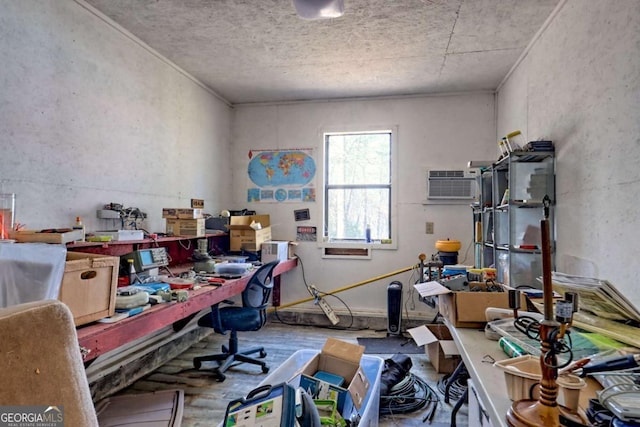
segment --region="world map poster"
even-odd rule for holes
[[[313,149],[288,149],[284,150],[250,150],[247,171],[249,182],[247,193],[247,202],[271,202],[275,203],[288,202],[316,202],[316,193],[314,184],[316,172],[316,165],[313,155]]]

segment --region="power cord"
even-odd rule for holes
[[[320,297],[325,297],[330,296],[335,298],[342,303],[348,312],[350,320],[349,326],[327,326],[312,324],[289,323],[280,318],[277,308],[276,306],[274,312],[276,318],[280,323],[293,326],[309,326],[335,330],[350,330],[355,331],[366,330],[369,328],[353,328],[354,316],[350,308],[346,302],[335,294],[327,293],[319,289],[315,286],[308,285],[305,273],[304,264],[302,258],[296,254],[296,257],[301,267],[302,277],[304,286],[313,298]],[[310,290],[313,289],[313,292]]]
[[[380,397],[380,402],[379,415],[390,415],[413,412],[423,408],[426,406],[428,411],[423,421],[432,421],[440,399],[435,391],[423,380],[423,379],[410,372],[399,383],[392,387],[388,395]]]

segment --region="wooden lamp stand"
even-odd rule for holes
[[[560,415],[579,423],[583,423],[582,418],[571,410],[557,403],[558,388],[557,379],[558,375],[557,358],[554,348],[559,336],[559,331],[565,332],[562,324],[554,319],[553,312],[553,293],[551,275],[551,245],[549,235],[549,211],[550,199],[545,195],[544,202],[544,219],[540,221],[541,229],[542,257],[543,267],[543,287],[544,319],[540,324],[541,355],[540,360],[541,372],[540,395],[538,400],[521,400],[513,403],[506,416],[506,421],[510,427],[536,427],[540,426],[551,427],[560,426]]]
[[[557,403],[558,388],[557,381],[558,369],[549,366],[558,366],[555,354],[550,351],[553,345],[553,331],[559,327],[559,323],[554,321],[549,322],[545,320],[540,324],[541,348],[542,353],[540,359],[542,378],[540,384],[540,395],[538,400],[522,400],[514,402],[507,413],[506,419],[509,426],[516,427],[537,427],[541,426],[550,427],[560,426],[560,416],[582,424],[582,418],[571,410]]]

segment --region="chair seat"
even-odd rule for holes
[[[253,309],[245,309],[242,307],[224,307],[219,309],[220,313],[221,324],[223,331],[215,331],[221,333],[229,330],[244,331],[255,331],[259,330],[263,323],[259,312]],[[198,321],[198,326],[213,328],[211,316],[207,314],[201,317]]]

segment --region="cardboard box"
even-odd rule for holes
[[[10,237],[20,243],[35,242],[50,243],[65,244],[71,242],[82,240],[83,236],[82,230],[71,230],[66,232],[56,233],[44,233],[37,230],[22,230],[10,233]]]
[[[504,308],[509,308],[508,292],[472,292],[460,291],[439,295],[438,298],[439,311],[441,315],[448,319],[453,326],[463,328],[483,328],[487,322],[485,312],[487,307]],[[526,307],[526,296],[521,293],[521,307]]]
[[[166,219],[198,219],[203,218],[203,209],[199,208],[163,208],[162,217]]]
[[[205,219],[166,219],[166,233],[175,236],[196,237],[205,236]]]
[[[460,353],[455,343],[447,326],[443,324],[428,324],[413,328],[408,331],[418,346],[425,345],[425,353],[429,358],[432,365],[438,373],[452,373],[461,361]]]
[[[58,299],[69,307],[73,315],[76,326],[83,325],[105,317],[113,316],[115,312],[115,302],[119,264],[119,257],[77,252],[67,252],[65,268]]]
[[[361,358],[365,350],[364,346],[349,343],[328,337],[322,350],[307,362],[300,371],[300,386],[306,389],[311,388],[337,394],[338,400],[338,408],[341,413],[351,413],[353,407],[360,411],[366,397],[370,384],[360,364]],[[313,376],[320,371],[344,378],[345,382],[343,386],[331,385]],[[325,398],[319,395],[319,399]]]
[[[266,241],[261,244],[261,263],[267,263],[276,260],[280,262],[288,260],[289,250],[289,241]]]
[[[235,252],[242,251],[257,252],[260,248],[262,243],[271,240],[271,234],[270,219],[269,215],[249,215],[245,216],[232,216],[228,225],[230,238],[230,251]]]
[[[508,293],[504,287],[505,292],[461,291],[452,291],[439,283],[435,281],[415,284],[414,287],[423,298],[437,296],[438,300],[439,313],[449,321],[453,326],[463,328],[483,328],[487,322],[485,312],[487,307],[504,308],[509,308]],[[527,307],[526,296],[521,292],[521,307]]]

